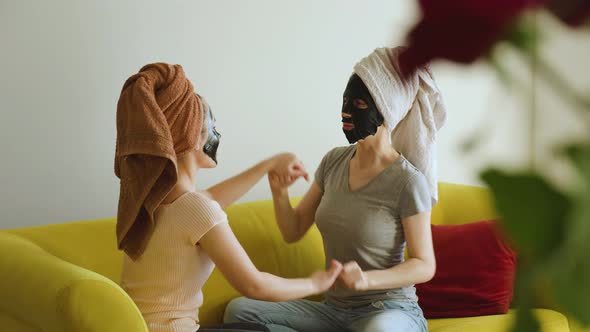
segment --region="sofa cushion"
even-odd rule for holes
[[[482,332],[486,332],[509,331],[516,316],[516,310],[511,310],[506,314],[475,317],[459,318],[433,319],[428,320],[429,332],[469,332],[473,331]],[[539,321],[540,325],[540,331],[545,332],[565,332],[569,331],[568,322],[565,316],[555,311],[546,309],[534,309],[533,313]]]
[[[462,225],[432,225],[432,234],[437,266],[436,274],[431,281],[416,286],[420,304],[427,318],[460,317],[488,315],[507,313],[513,294],[513,285],[516,261],[516,255],[505,243],[496,226],[495,221],[481,221]]]

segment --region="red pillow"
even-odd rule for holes
[[[516,253],[509,248],[501,235],[495,221],[481,221],[462,225],[431,225],[437,268],[436,273],[433,279],[427,283],[416,285],[419,303],[427,318],[461,317],[502,314],[508,311],[513,295],[513,286],[516,264]]]

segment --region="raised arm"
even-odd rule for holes
[[[321,200],[323,193],[315,181],[312,184],[297,207],[293,208],[289,199],[288,187],[291,183],[283,181],[270,173],[269,178],[273,199],[276,220],[284,240],[289,243],[295,242],[301,239],[306,233],[315,221],[315,214]]]
[[[245,171],[226,180],[207,189],[204,193],[219,203],[222,208],[228,206],[237,200],[250,190],[262,177],[271,172],[281,177],[290,177],[295,180],[302,176],[307,179],[308,175],[302,164],[295,155],[288,153],[283,153],[263,161],[250,168]]]

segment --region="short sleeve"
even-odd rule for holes
[[[432,199],[427,179],[421,172],[415,172],[409,179],[403,188],[400,194],[399,204],[399,208],[398,210],[401,218],[409,217],[421,213],[429,211],[432,209]]]
[[[197,244],[204,235],[216,225],[227,222],[227,216],[219,204],[215,201],[201,194],[195,193],[189,193],[190,197],[185,200],[182,205],[178,207],[178,217],[179,229],[188,236],[188,238],[192,244]]]
[[[330,153],[327,153],[322,159],[317,169],[316,170],[314,177],[315,177],[315,181],[323,193],[325,191],[324,189],[324,185],[326,170]]]

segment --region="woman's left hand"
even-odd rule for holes
[[[354,260],[343,265],[342,271],[338,279],[342,285],[349,289],[357,291],[362,291],[368,289],[368,282],[367,273],[363,272],[359,265]]]

